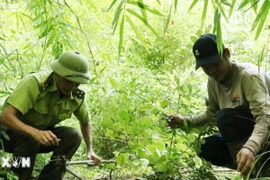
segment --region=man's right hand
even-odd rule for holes
[[[168,118],[169,118],[168,122],[168,126],[170,126],[172,128],[178,128],[182,126],[184,122],[184,117],[182,115],[178,114],[167,114]]]
[[[37,130],[33,136],[33,138],[41,144],[45,146],[55,146],[59,145],[60,139],[59,140],[55,134],[54,134],[49,130]]]

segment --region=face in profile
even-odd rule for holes
[[[62,77],[57,74],[56,75],[56,82],[59,92],[64,95],[70,95],[72,91],[79,87],[80,84],[66,79]]]

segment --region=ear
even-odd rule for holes
[[[230,52],[228,48],[224,48],[223,53],[225,58],[229,60],[230,58]]]

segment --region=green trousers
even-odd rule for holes
[[[9,129],[5,130],[10,139],[11,140],[7,140],[1,136],[4,143],[4,149],[5,151],[13,154],[13,158],[15,159],[19,157],[30,158],[31,164],[29,168],[21,167],[12,167],[13,172],[19,176],[19,180],[30,180],[35,162],[36,156],[39,153],[46,153],[53,152],[51,157],[51,161],[43,168],[39,176],[38,180],[61,180],[65,172],[65,164],[60,161],[55,161],[61,157],[65,156],[65,159],[71,159],[77,150],[80,145],[82,137],[80,132],[76,128],[61,126],[63,127],[56,127],[47,129],[51,131],[61,140],[58,146],[44,146],[35,141],[32,137],[15,132]]]

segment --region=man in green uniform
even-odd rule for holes
[[[62,179],[66,168],[56,160],[60,155],[70,160],[80,146],[82,135],[87,147],[87,158],[93,160],[95,165],[99,163],[100,159],[94,152],[92,146],[92,129],[87,104],[84,97],[84,92],[78,89],[79,85],[89,83],[88,62],[86,58],[78,52],[72,51],[66,51],[60,55],[58,59],[49,65],[53,71],[47,72],[32,73],[24,77],[16,88],[7,99],[4,105],[4,109],[1,118],[2,129],[9,136],[9,140],[1,136],[4,143],[4,150],[13,154],[13,158],[24,157],[29,157],[31,161],[31,168],[13,167],[13,171],[17,174],[20,180],[29,180],[31,176],[37,153],[44,153],[53,152],[50,163],[44,167],[39,176],[39,180],[44,180],[53,179],[58,180]],[[63,126],[56,126],[58,123],[71,117],[73,113],[76,116],[80,124],[81,133],[74,128]]]
[[[191,116],[184,116],[177,114],[172,114],[168,115],[171,120],[168,125],[173,128],[180,127],[184,121],[193,126],[204,124],[211,121],[216,123],[220,133],[209,137],[205,138],[206,143],[201,146],[201,151],[200,156],[215,165],[221,166],[234,167],[244,176],[246,176],[254,163],[256,155],[265,152],[268,148],[270,120],[270,78],[267,72],[250,63],[237,62],[230,59],[230,50],[223,45],[223,54],[219,53],[217,47],[217,39],[215,34],[204,34],[193,44],[193,51],[196,61],[196,70],[201,67],[208,77],[208,83],[207,87],[209,100],[208,106],[206,110],[200,114]],[[266,163],[263,168],[261,173],[253,171],[254,175],[265,176],[270,176],[270,171],[269,167],[270,163],[265,161]],[[264,157],[261,162],[268,158]]]

